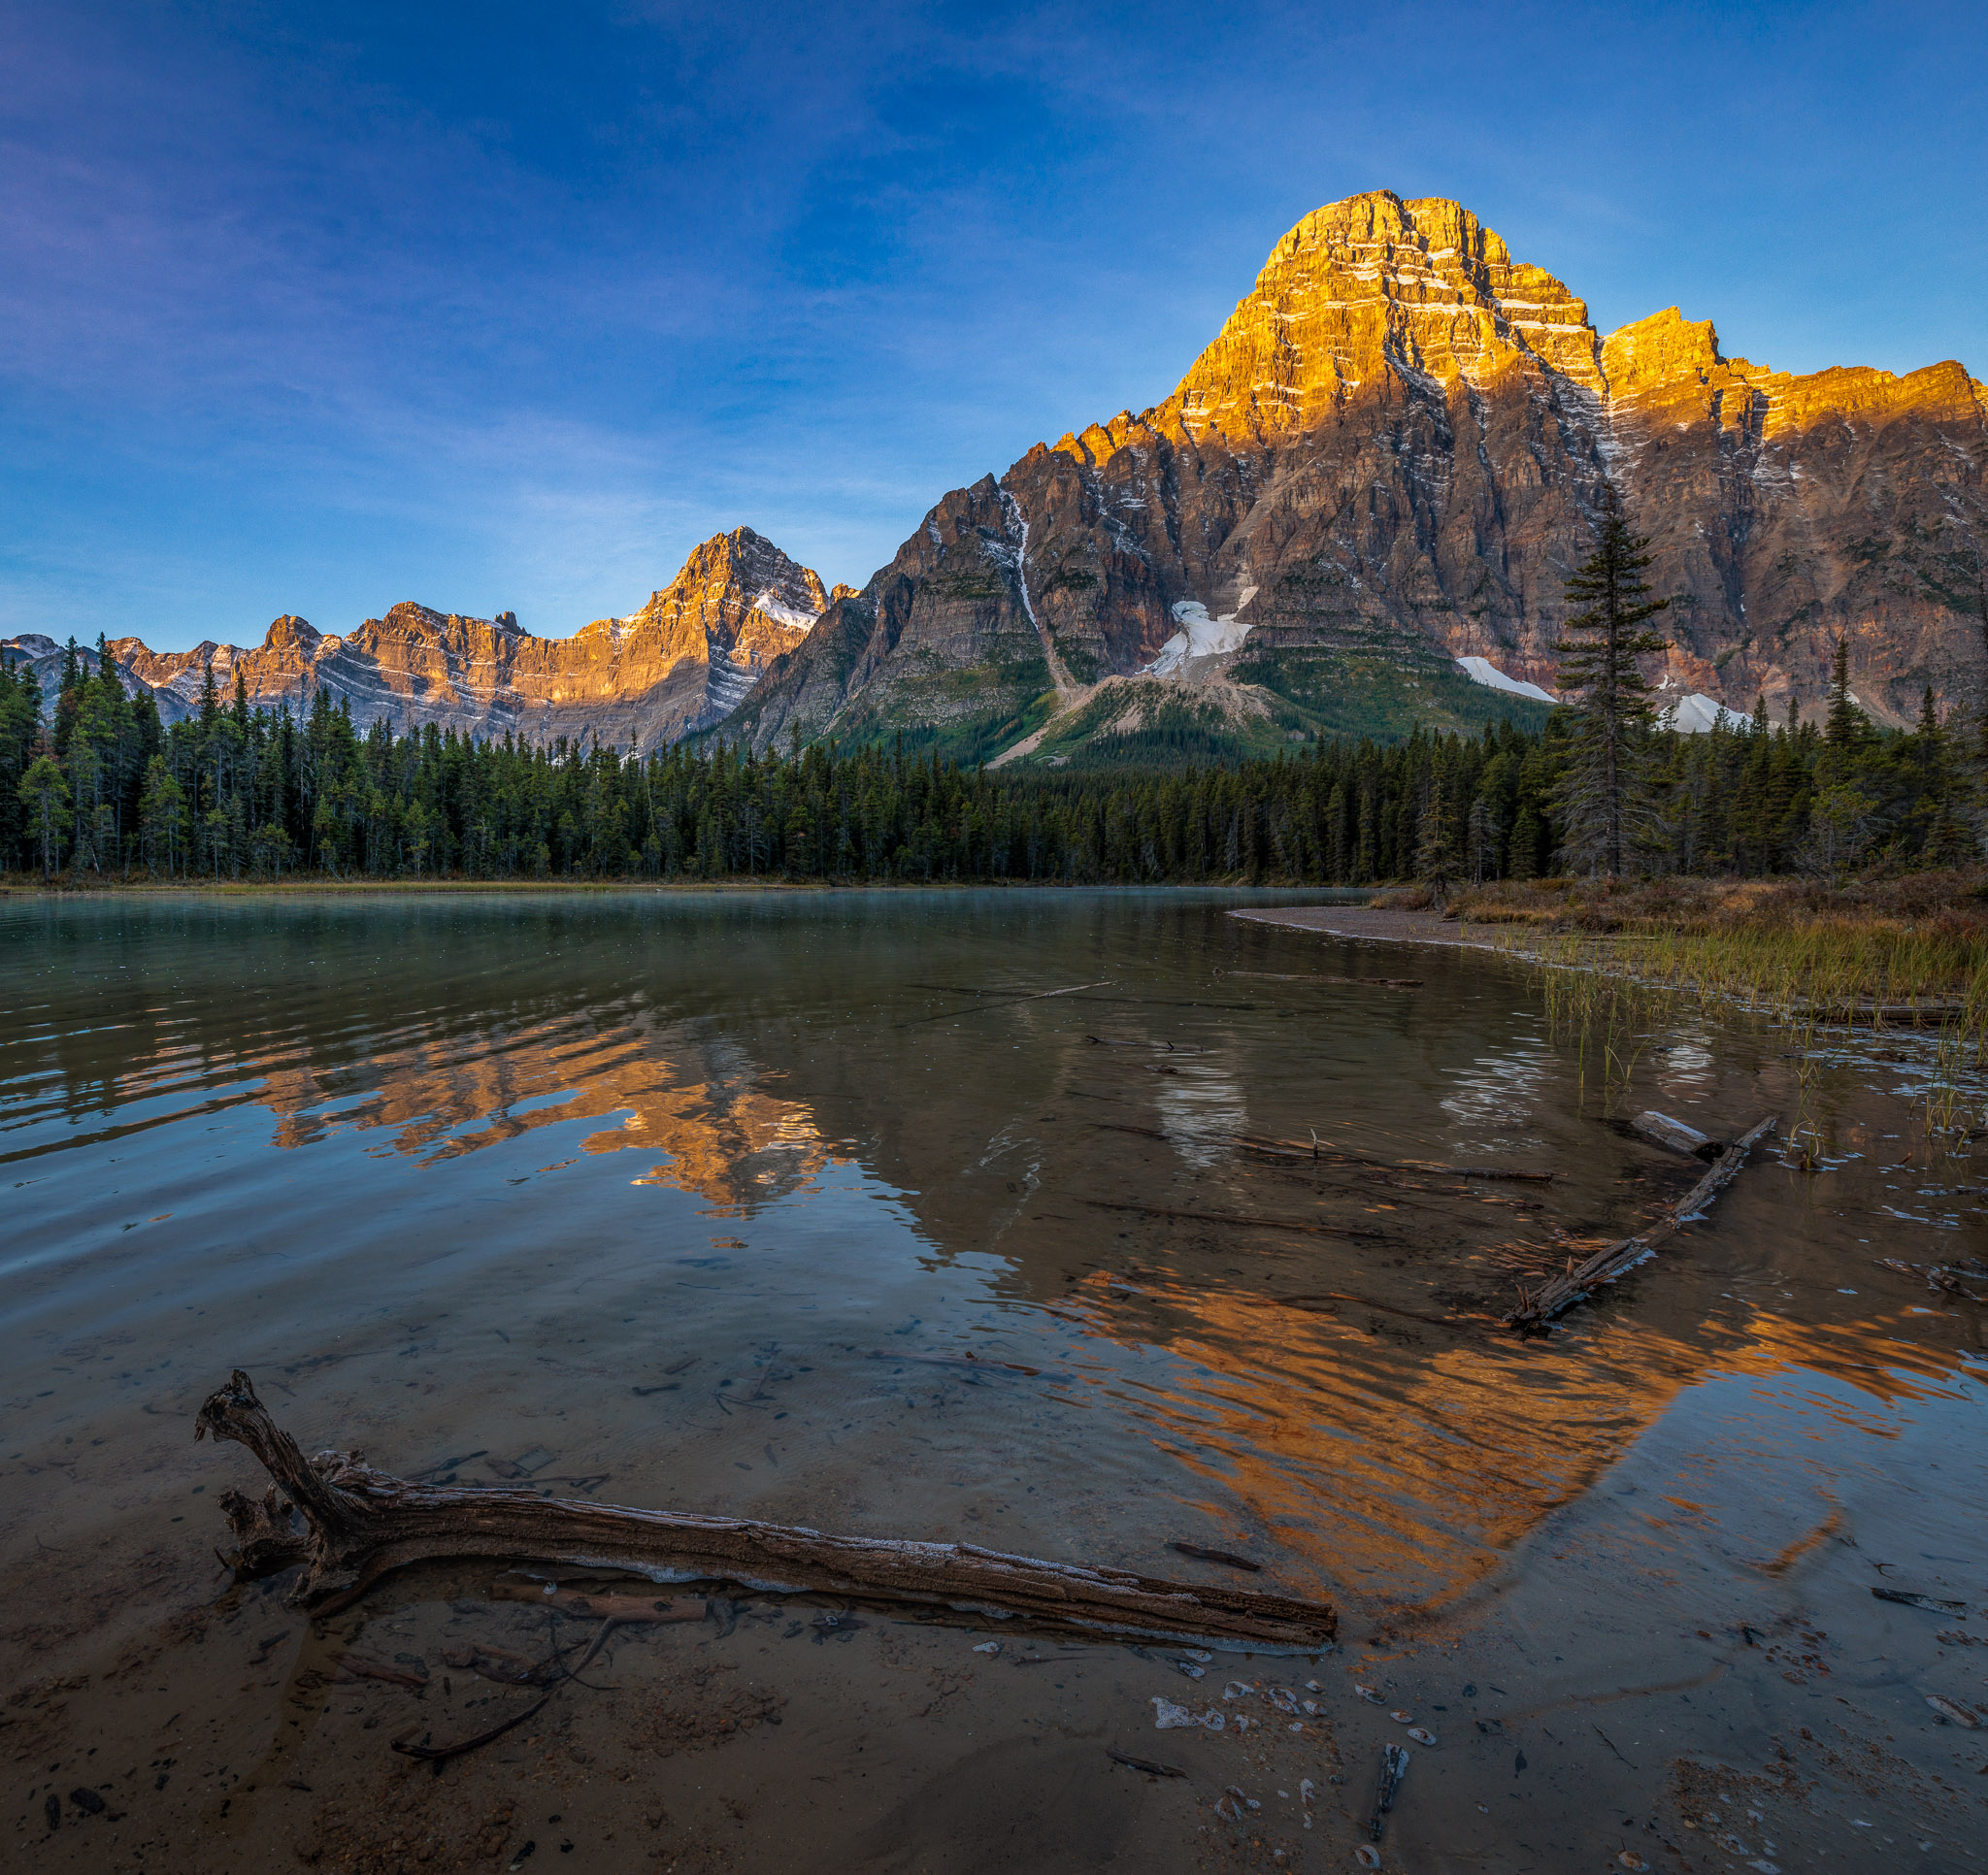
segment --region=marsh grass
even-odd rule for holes
[[[1550,881],[1478,889],[1459,903],[1458,916],[1500,948],[1536,966],[1548,1018],[1581,1049],[1583,1094],[1590,1047],[1599,1055],[1604,1096],[1626,1086],[1648,1029],[1674,1010],[1677,994],[1744,1010],[1788,1033],[1797,1066],[1798,1106],[1787,1135],[1803,1163],[1821,1161],[1820,1076],[1834,1045],[1818,1034],[1847,1027],[1905,1042],[1924,1082],[1922,1101],[1928,1134],[1949,1139],[1988,1125],[1988,889],[1975,874],[1938,874],[1830,892],[1791,881],[1722,885],[1683,880],[1614,889],[1601,882]]]

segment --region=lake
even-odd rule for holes
[[[1806,1075],[1791,1032],[1673,1003],[1610,1049],[1555,1028],[1525,966],[1480,952],[1359,942],[1230,915],[1321,894],[1010,892],[448,892],[0,899],[0,1153],[5,1174],[5,1644],[21,1857],[48,1868],[510,1867],[525,1843],[589,1869],[1345,1866],[1367,1834],[1381,1746],[1423,1728],[1380,1852],[1412,1868],[1979,1866],[1988,1712],[1988,1365],[1978,1306],[1885,1266],[1983,1255],[1983,1204],[1965,1143],[1928,1133],[1922,1040],[1850,1036]],[[221,1569],[218,1494],[266,1482],[241,1446],[192,1442],[199,1403],[238,1366],[307,1451],[337,1446],[392,1472],[988,1548],[1332,1599],[1341,1649],[1298,1661],[1003,1633],[999,1626],[719,1591],[707,1623],[626,1630],[541,1716],[436,1774],[388,1749],[410,1727],[452,1739],[518,1703],[478,1646],[532,1661],[587,1628],[498,1595],[490,1562],[412,1569],[324,1623]],[[1547,1336],[1522,1340],[1498,1325],[1519,1289],[1638,1227],[1705,1169],[1628,1132],[1645,1106],[1727,1137],[1769,1112],[1822,1128],[1820,1172],[1761,1152],[1707,1216]],[[1156,1698],[1256,1723],[1155,1729]],[[1176,1541],[1246,1555],[1256,1576],[1181,1555]],[[1462,1178],[1431,1167],[1552,1172],[1551,1182]],[[1154,1779],[1110,1749],[1185,1771]]]

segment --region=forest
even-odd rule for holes
[[[1415,734],[1397,743],[1321,739],[1272,759],[1173,770],[990,773],[882,745],[815,744],[763,756],[720,743],[636,756],[613,748],[359,728],[321,694],[301,717],[220,695],[210,668],[198,710],[173,726],[71,646],[50,719],[27,672],[0,671],[0,869],[65,883],[400,880],[778,881],[1361,884],[1421,879],[1441,887],[1588,870],[1577,852],[1579,711],[1559,709],[1539,732],[1503,722],[1473,736]],[[1823,722],[1771,721],[1764,705],[1740,725],[1688,736],[1631,721],[1622,745],[1639,777],[1622,866],[1639,873],[1727,877],[1907,871],[1972,861],[1973,739],[1928,695],[1915,728],[1880,730],[1853,703],[1841,653]]]

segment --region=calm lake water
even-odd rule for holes
[[[1153,1729],[1151,1698],[1216,1696],[1148,1654],[1096,1649],[1089,1676],[1002,1675],[958,1633],[887,1621],[825,1652],[786,1640],[785,1612],[680,1646],[796,1703],[779,1730],[742,1719],[736,1744],[619,1763],[609,1696],[574,1710],[549,1795],[506,1799],[503,1781],[550,1777],[522,1738],[451,1773],[500,1822],[414,1814],[437,1868],[588,1828],[586,1867],[770,1866],[804,1830],[813,1866],[1005,1866],[959,1790],[1030,1792],[1013,1867],[1274,1856],[1346,1866],[1388,1715],[1347,1695],[1362,1674],[1442,1728],[1387,1840],[1430,1867],[1597,1866],[1620,1848],[1659,1866],[1794,1865],[1787,1853],[1978,1867],[1985,1649],[1935,1636],[1988,1627],[1981,1310],[1875,1265],[1983,1254],[1980,1188],[1920,1121],[1910,1042],[1835,1061],[1807,1092],[1831,1152],[1819,1176],[1764,1158],[1659,1259],[1542,1340],[1496,1328],[1516,1288],[1637,1225],[1701,1170],[1628,1135],[1623,1118],[1653,1105],[1724,1135],[1803,1099],[1786,1032],[1678,1009],[1636,1042],[1628,1083],[1548,1022],[1523,970],[1478,953],[1353,943],[1229,916],[1267,895],[1010,893],[376,895],[0,902],[0,1099],[8,1686],[25,1690],[20,1840],[50,1865],[244,1866],[301,1840],[336,1865],[414,1866],[375,1817],[393,1685],[307,1699],[347,1642],[433,1663],[450,1600],[419,1586],[328,1639],[214,1569],[219,1489],[261,1484],[246,1452],[189,1442],[199,1401],[239,1365],[305,1447],[359,1448],[384,1469],[1004,1549],[1235,1582],[1169,1549],[1180,1539],[1258,1557],[1264,1584],[1339,1602],[1345,1656],[1312,1666],[1316,1760],[1221,1771],[1228,1737]],[[1776,1787],[1794,1822],[1675,1766],[1689,1755]],[[1103,1757],[1101,1740],[1186,1764],[1193,1776],[1151,1786]],[[1364,1165],[1239,1154],[1237,1140],[1313,1140]],[[1540,1185],[1398,1169],[1414,1161],[1555,1172]],[[1971,1623],[1872,1596],[1885,1585],[1962,1604]],[[70,1801],[92,1737],[108,1741],[88,1777],[116,1820]],[[1861,1784],[1827,1765],[1868,1744],[1892,1767]],[[1224,1777],[1265,1807],[1225,1822]],[[923,1710],[887,1700],[954,1678]]]

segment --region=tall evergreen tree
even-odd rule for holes
[[[31,764],[18,786],[18,799],[26,810],[28,839],[39,851],[45,879],[53,876],[62,840],[74,821],[67,798],[69,783],[52,757],[42,755]]]
[[[1670,649],[1669,641],[1641,627],[1669,607],[1669,599],[1649,600],[1642,573],[1651,563],[1647,538],[1634,536],[1611,489],[1605,498],[1597,551],[1567,580],[1566,597],[1577,609],[1565,621],[1566,638],[1554,647],[1559,659],[1558,688],[1574,699],[1572,744],[1556,806],[1561,815],[1563,843],[1575,863],[1615,875],[1623,871],[1626,857],[1653,823],[1646,779],[1646,745],[1654,715],[1649,685],[1637,660]]]

